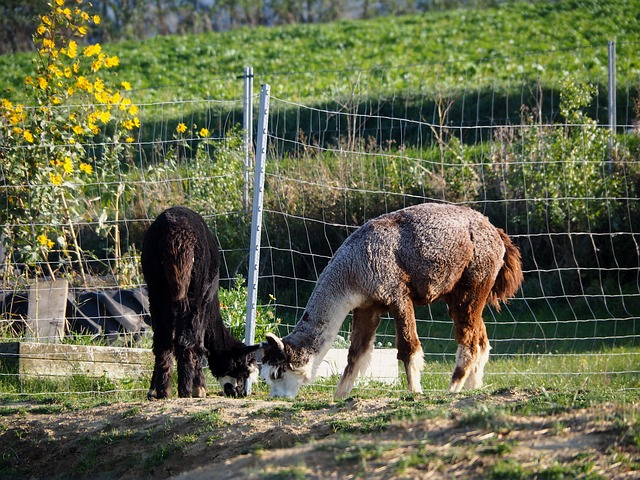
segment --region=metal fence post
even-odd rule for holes
[[[614,149],[614,141],[617,127],[616,104],[616,46],[615,41],[609,41],[608,44],[608,117],[611,134],[609,140],[609,159],[610,161],[609,168],[611,171],[613,167]]]
[[[254,176],[252,219],[248,282],[247,313],[245,329],[245,343],[250,346],[255,341],[257,297],[259,269],[263,206],[265,171],[267,147],[268,117],[269,111],[270,85],[261,85],[257,137],[256,158]],[[247,394],[251,386],[247,385]]]
[[[249,197],[250,181],[250,173],[253,166],[252,157],[253,129],[253,80],[254,76],[252,67],[246,67],[242,76],[244,84],[243,109],[244,156],[244,170],[243,199],[243,206],[246,212],[250,207]]]

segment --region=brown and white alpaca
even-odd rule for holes
[[[207,363],[212,373],[219,381],[225,395],[234,397],[246,395],[245,385],[247,381],[256,381],[258,376],[257,362],[252,353],[259,346],[248,346],[234,338],[224,324],[221,314],[218,293],[220,260],[218,247],[203,218],[195,212],[185,207],[178,206],[167,209],[157,217],[145,234],[141,258],[143,273],[147,284],[153,331],[153,350],[155,358],[155,363],[148,399],[160,399],[172,396],[170,386],[174,356],[178,365],[178,393],[180,397],[204,397],[206,393],[205,379],[202,369]]]
[[[282,339],[269,333],[264,344],[261,375],[269,385],[271,396],[294,397],[302,386],[313,379],[316,371],[333,342],[346,315],[353,310],[351,341],[347,365],[335,392],[336,399],[348,397],[359,373],[365,371],[371,358],[376,331],[384,313],[390,312],[395,321],[398,359],[404,363],[409,391],[421,393],[420,377],[424,364],[424,355],[417,331],[413,304],[428,304],[441,299],[447,303],[457,343],[456,364],[448,390],[456,392],[464,388],[478,388],[482,386],[483,374],[490,348],[482,313],[487,303],[497,308],[517,291],[523,279],[520,252],[503,231],[493,226],[486,217],[470,208],[445,204],[425,203],[396,211],[370,220],[345,240],[320,276],[303,314],[291,333]]]

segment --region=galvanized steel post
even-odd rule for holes
[[[254,76],[252,67],[246,67],[242,76],[244,83],[243,110],[244,155],[244,166],[243,205],[246,212],[250,207],[249,199],[250,179],[250,175],[253,165],[252,159],[253,135],[253,80]]]
[[[245,343],[250,346],[255,340],[255,333],[258,281],[259,275],[260,247],[262,224],[265,171],[267,147],[270,86],[266,84],[261,86],[257,136],[256,157],[254,177],[251,236],[248,281],[247,313],[245,329]],[[247,384],[247,395],[251,386]]]

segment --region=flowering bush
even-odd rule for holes
[[[119,162],[134,141],[133,132],[139,126],[138,109],[124,93],[132,87],[122,80],[116,87],[108,78],[117,74],[110,71],[119,65],[119,59],[104,52],[100,44],[81,45],[91,26],[101,22],[99,15],[90,15],[83,7],[83,0],[53,0],[48,13],[42,16],[33,39],[38,51],[33,61],[34,74],[26,77],[24,86],[31,105],[15,104],[8,99],[2,99],[0,105],[0,155],[2,182],[0,189],[0,220],[3,238],[8,254],[7,259],[21,265],[22,274],[55,276],[60,273],[84,272],[77,226],[90,209],[105,209],[99,203],[105,199],[117,201],[124,191],[117,178]],[[99,149],[86,147],[100,138]]]

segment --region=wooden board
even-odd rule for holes
[[[154,362],[153,352],[149,349],[75,345],[25,342],[0,343],[0,373],[18,374],[26,378],[51,377],[61,377],[75,375],[83,375],[93,377],[105,376],[113,379],[132,378],[143,376],[150,378]],[[398,380],[399,372],[396,349],[374,349],[369,367],[361,377],[367,379],[393,383]],[[348,349],[330,349],[317,371],[317,377],[326,377],[334,375],[341,375],[346,366]]]
[[[23,342],[0,343],[0,370],[4,373],[12,373],[29,378],[81,375],[92,377],[99,377],[106,376],[113,379],[132,378],[144,375],[150,377],[153,366],[153,354],[150,349],[92,346]]]
[[[46,280],[38,281],[31,285],[29,291],[28,314],[27,324],[28,328],[28,340],[40,342],[60,342],[64,336],[66,317],[66,310],[68,291],[68,282],[63,279],[50,281]]]

